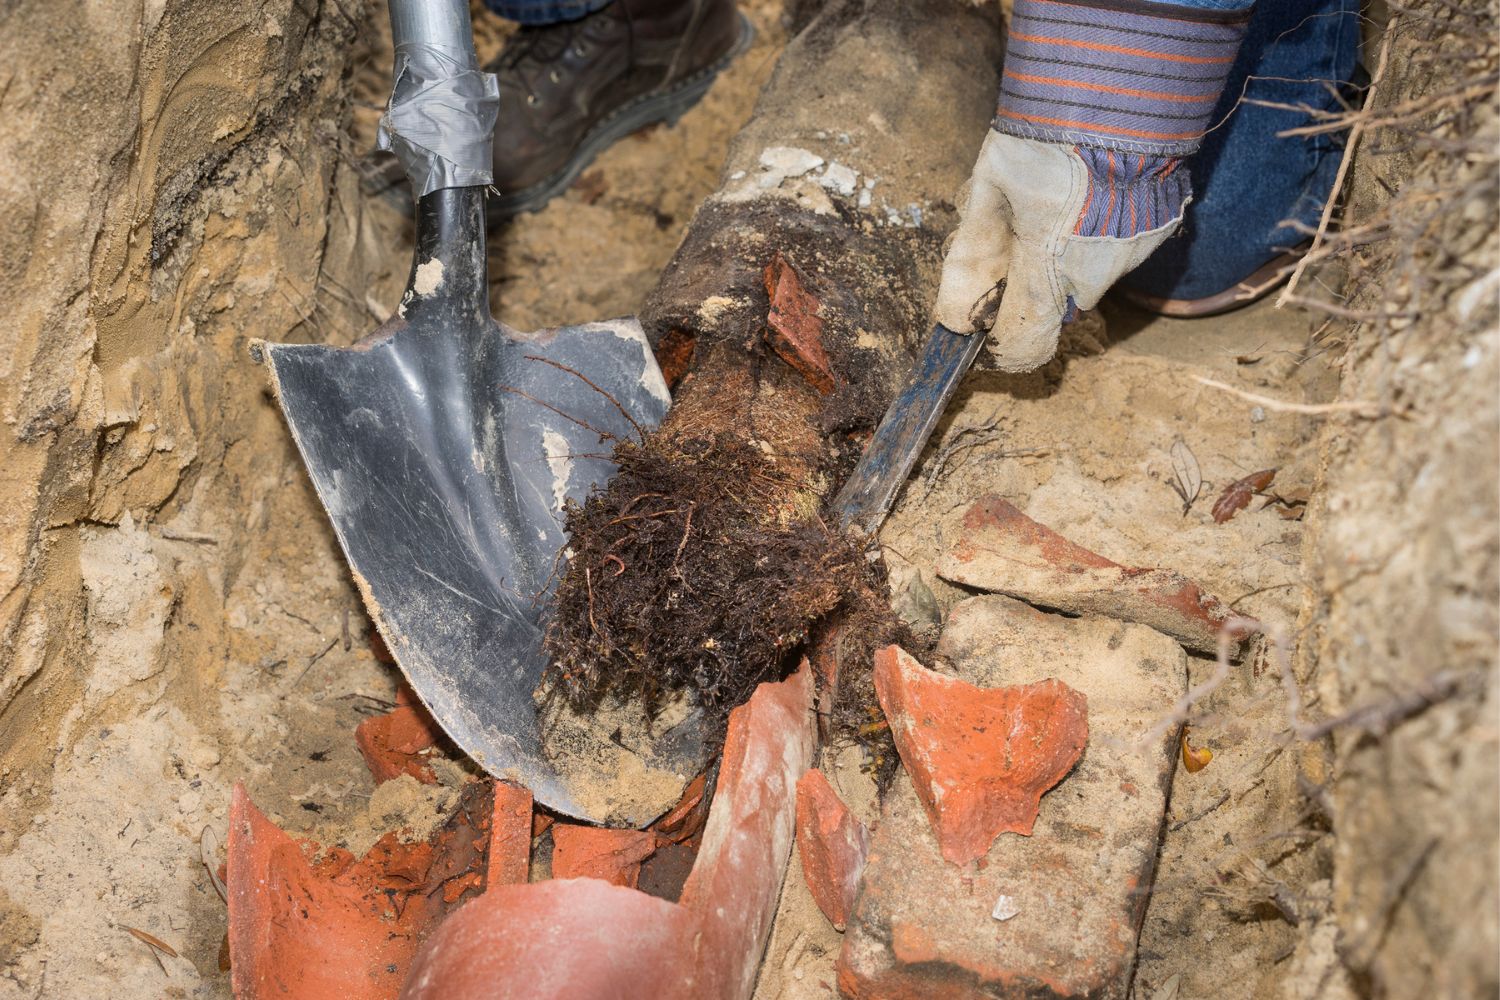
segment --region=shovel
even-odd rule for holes
[[[493,76],[478,71],[466,0],[389,0],[396,57],[395,85],[380,140],[406,164],[416,202],[414,266],[397,315],[351,347],[256,343],[251,353],[266,366],[276,396],[370,614],[411,686],[453,741],[491,774],[524,784],[538,801],[561,813],[597,822],[638,823],[651,820],[599,790],[620,777],[559,766],[546,752],[533,693],[548,662],[542,648],[543,614],[565,543],[561,510],[613,475],[612,449],[661,422],[670,396],[639,323],[632,318],[523,333],[494,321],[489,307],[485,241],[485,199],[498,94]],[[697,773],[703,752],[696,719],[689,717],[671,731],[651,734],[652,766],[686,775]]]

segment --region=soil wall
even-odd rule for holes
[[[1328,342],[1348,344],[1339,399],[1365,416],[1335,415],[1323,433],[1324,475],[1307,548],[1309,582],[1316,596],[1304,619],[1317,665],[1320,715],[1345,721],[1334,729],[1330,805],[1334,832],[1334,903],[1338,951],[1363,996],[1493,996],[1500,987],[1500,929],[1497,925],[1500,793],[1496,691],[1500,614],[1500,329],[1498,325],[1500,230],[1495,192],[1500,170],[1500,120],[1493,102],[1497,47],[1493,5],[1469,1],[1455,5],[1418,3],[1398,14],[1387,74],[1379,79],[1374,118],[1356,158],[1339,257],[1351,272],[1352,297],[1337,304]]]
[[[14,767],[59,738],[59,723],[78,705],[94,662],[115,659],[125,684],[160,670],[161,641],[187,594],[203,586],[190,555],[205,546],[220,557],[218,589],[238,571],[238,536],[258,529],[267,483],[258,480],[285,448],[285,434],[266,405],[258,379],[242,377],[250,337],[298,339],[351,321],[342,306],[308,298],[323,261],[335,199],[331,143],[347,101],[341,85],[345,49],[356,22],[332,0],[315,8],[289,0],[12,5],[0,44],[8,74],[0,94],[0,204],[7,223],[0,240],[0,292],[8,314],[0,332],[0,398],[5,429],[0,445],[0,751]],[[133,599],[116,603],[92,581],[114,538],[162,539],[162,556],[136,568]],[[113,626],[122,640],[102,649],[95,625]]]
[[[317,286],[325,265],[356,252],[350,217],[352,171],[335,171],[349,97],[343,78],[350,41],[367,15],[361,0],[100,0],[89,3],[10,3],[0,15],[0,331],[0,864],[0,963],[12,985],[43,982],[58,995],[92,995],[79,976],[103,975],[127,996],[161,995],[159,977],[137,983],[135,953],[126,976],[112,977],[108,959],[120,945],[99,921],[170,929],[130,910],[199,876],[185,851],[149,855],[171,826],[195,838],[204,818],[198,777],[241,739],[274,739],[269,733],[184,735],[165,715],[224,686],[230,631],[254,625],[228,604],[248,562],[269,543],[329,558],[328,578],[308,580],[303,615],[349,594],[320,512],[296,465],[284,427],[246,353],[249,338],[347,340],[372,321]],[[65,789],[74,761],[97,764],[90,781]],[[128,826],[151,797],[172,807]],[[214,940],[191,956],[212,969]],[[99,844],[120,852],[121,868],[106,865]]]

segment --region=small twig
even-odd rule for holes
[[[675,554],[672,566],[674,573],[678,568],[680,559],[688,540],[691,529],[692,519],[696,504],[694,503],[689,506],[684,532]]]
[[[1312,257],[1323,243],[1353,159],[1353,155],[1365,131],[1365,123],[1363,119],[1353,122],[1336,175],[1327,197],[1312,246],[1293,271],[1287,285],[1277,297],[1276,308],[1284,307],[1295,291]],[[1365,106],[1372,106],[1385,75],[1393,42],[1400,17],[1399,13],[1392,16],[1386,27],[1377,66],[1365,95]]]
[[[1195,382],[1223,391],[1249,402],[1273,411],[1310,415],[1324,415],[1341,412],[1347,412],[1372,419],[1384,415],[1388,411],[1374,403],[1366,401],[1339,401],[1323,404],[1310,404],[1290,402],[1236,388],[1221,382],[1201,376],[1195,376]]]
[[[1230,797],[1230,793],[1226,790],[1214,803],[1184,819],[1172,823],[1169,828],[1172,832],[1177,831],[1215,811],[1226,803]]]
[[[204,533],[185,532],[165,527],[159,527],[157,532],[163,539],[207,545],[219,545],[219,539],[215,536]]]
[[[594,610],[594,596],[592,586],[591,568],[585,567],[585,572],[588,603],[588,616],[591,627],[596,635],[600,634],[595,617]]]
[[[1229,656],[1231,640],[1263,629],[1259,620],[1246,617],[1234,617],[1221,622],[1218,640],[1216,669],[1208,679],[1186,692],[1176,703],[1169,714],[1151,727],[1136,743],[1137,753],[1150,753],[1164,735],[1189,720],[1194,706],[1217,690],[1229,677],[1232,667]]]
[[[326,645],[318,652],[312,655],[303,670],[292,683],[291,687],[296,687],[317,662],[321,659],[337,645],[339,641],[338,636],[328,641]]]
[[[161,958],[163,953],[170,957],[177,958],[178,954],[174,948],[152,935],[137,928],[121,924],[119,926],[147,946],[148,950],[164,975],[171,976]]]
[[[228,904],[227,887],[219,876],[216,868],[217,838],[211,826],[205,826],[200,833],[199,841],[200,851],[200,859],[216,892],[224,903]]]

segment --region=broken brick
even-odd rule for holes
[[[797,784],[797,838],[804,877],[814,901],[836,929],[843,931],[852,908],[869,847],[869,832],[842,801],[821,771],[814,769],[804,774]]]
[[[552,828],[553,840],[552,873],[553,879],[595,878],[620,886],[635,888],[638,882],[642,862],[655,850],[657,836],[649,831],[621,830],[562,823],[557,823]]]
[[[899,771],[887,795],[837,965],[841,993],[859,1000],[928,997],[962,1000],[1011,996],[1121,1000],[1128,996],[1139,930],[1149,895],[1176,757],[1176,732],[1167,731],[1143,745],[1154,724],[1187,689],[1186,656],[1176,642],[1148,628],[1100,617],[1069,618],[1045,613],[1007,597],[985,596],[963,601],[951,614],[936,651],[964,681],[977,686],[1027,685],[1053,676],[1087,697],[1091,738],[1087,752],[1063,785],[1046,798],[1030,837],[1000,836],[977,867],[957,868],[945,859],[922,802],[908,777]]]
[[[875,686],[901,760],[922,800],[945,858],[962,866],[983,857],[1002,831],[1030,836],[1043,795],[1065,777],[1079,759],[1088,740],[1087,701],[1081,693],[1052,678],[1029,684],[986,689],[926,669],[898,646],[889,646],[876,653]]]
[[[486,889],[499,885],[523,883],[528,881],[533,822],[533,800],[531,792],[523,787],[504,781],[494,781],[494,796],[488,842]]]
[[[706,774],[700,774],[687,785],[677,805],[651,827],[654,832],[675,844],[680,844],[689,840],[697,834],[706,820],[709,804],[706,794]]]
[[[823,395],[833,391],[835,382],[827,354],[822,343],[823,321],[819,313],[819,301],[806,290],[799,275],[786,259],[778,252],[764,271],[764,283],[771,302],[767,319],[772,349]]]
[[[426,784],[434,784],[438,781],[427,756],[442,736],[442,729],[403,684],[397,691],[397,706],[389,713],[368,717],[355,728],[356,743],[373,777],[377,784],[407,774]]]
[[[1098,614],[1150,626],[1174,638],[1193,651],[1215,653],[1221,631],[1234,614],[1223,603],[1180,574],[1170,570],[1122,566],[1075,543],[1034,520],[1002,498],[991,496],[976,503],[965,515],[959,541],[938,561],[938,575],[951,582],[1013,597],[1038,605],[1077,614]],[[1238,629],[1230,633],[1234,650],[1247,633]]]

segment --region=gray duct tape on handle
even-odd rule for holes
[[[443,188],[485,186],[492,182],[492,138],[500,99],[495,75],[479,71],[473,44],[467,0],[389,0],[395,51],[394,87],[386,112],[381,119],[377,139],[378,148],[392,151],[403,164],[417,198]]]

